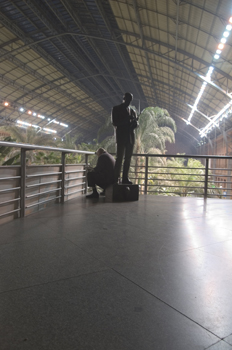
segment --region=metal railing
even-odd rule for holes
[[[134,154],[132,160],[131,164],[130,179],[134,182],[140,185],[140,193],[145,194],[167,195],[186,196],[197,196],[207,198],[212,197],[232,199],[232,173],[232,156],[198,155],[172,155],[150,154]],[[191,167],[187,165],[172,166],[167,160],[175,159],[180,158],[184,159],[186,164],[191,159],[201,161],[201,167]],[[165,162],[161,160],[165,158]]]
[[[0,146],[12,147],[21,149],[21,156],[20,165],[6,166],[0,166],[0,218],[11,214],[23,217],[32,212],[35,207],[37,211],[46,206],[48,202],[59,202],[63,203],[77,195],[87,193],[86,170],[89,155],[94,155],[94,152],[66,149],[0,141]],[[232,199],[232,156],[223,156],[183,155],[134,154],[132,159],[130,177],[134,182],[140,185],[140,194],[146,194],[188,196],[214,197]],[[61,164],[37,165],[26,165],[26,152],[30,150],[41,150],[46,151],[61,152]],[[201,161],[201,167],[190,167],[189,165],[169,166],[167,159],[185,158],[186,162],[190,159],[196,159]],[[73,153],[84,155],[85,160],[80,164],[66,164],[66,154]],[[6,207],[6,211],[1,209]],[[164,157],[165,161],[161,161]]]
[[[19,148],[21,149],[21,154],[20,165],[0,166],[0,218],[10,215],[16,215],[22,217],[27,215],[35,210],[39,210],[47,205],[48,202],[59,202],[63,203],[68,200],[79,194],[86,193],[87,187],[85,170],[89,155],[94,155],[94,152],[76,150],[42,146],[17,143],[0,141],[0,146]],[[61,164],[37,165],[26,165],[26,152],[31,150],[49,151],[56,152],[61,152]],[[66,164],[66,154],[70,153],[83,154],[85,159],[83,163],[75,164]]]

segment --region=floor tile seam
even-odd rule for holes
[[[231,239],[227,239],[225,240],[219,241],[212,243],[211,243],[204,245],[196,247],[191,248],[190,246],[190,249],[186,249],[186,251],[189,250],[199,249],[198,250],[203,248],[212,246],[218,244],[230,241],[232,240],[232,237]]]
[[[143,287],[138,284],[121,273],[115,269],[113,268],[111,268],[114,272],[118,274],[125,279],[133,284],[153,297],[157,300],[169,307],[176,312],[189,320],[201,328],[208,332],[214,336],[219,339],[219,341],[223,340],[225,338],[222,338],[216,334],[212,331],[208,329],[190,317],[186,315],[182,312],[170,304],[166,302],[160,298]]]
[[[171,305],[164,301],[147,290],[143,287],[138,284],[127,277],[112,267],[109,266],[103,261],[88,252],[80,246],[77,244],[71,241],[69,241],[80,248],[78,249],[80,249],[89,255],[105,265],[108,269],[113,271],[131,283],[135,285],[147,293],[175,311],[191,321],[192,322],[200,327],[210,333],[216,337],[220,340],[222,340],[220,337],[200,324],[189,317]]]
[[[204,248],[199,248],[197,249],[205,254],[210,254],[208,255],[213,256],[221,259],[228,262],[228,261],[232,261],[232,257],[230,258],[226,258],[223,256],[216,254],[215,254],[211,252],[209,252],[202,250]]]
[[[220,340],[212,344],[206,348],[203,349],[206,350],[210,350],[210,348],[211,348],[215,345],[219,344],[221,341],[231,346],[231,350],[232,349],[232,345],[227,342],[223,339]]]
[[[75,275],[64,278],[56,279],[54,280],[41,283],[29,285],[29,286],[19,288],[11,289],[4,291],[0,291],[0,295],[6,294],[11,292],[24,290],[45,285],[47,285],[63,281],[65,281],[81,277],[86,276],[92,275],[107,271],[109,270],[110,272],[111,268],[107,267],[103,268],[105,269],[100,269],[96,271],[92,271],[92,272]]]
[[[55,240],[60,240],[58,239],[63,238],[65,237],[61,235],[58,237],[51,237],[35,238],[24,239],[16,241],[15,241],[4,243],[0,243],[0,247],[3,246],[10,245],[18,243],[22,243],[22,244],[26,242],[38,241],[50,239]]]

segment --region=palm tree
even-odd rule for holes
[[[54,140],[52,135],[46,134],[41,133],[34,129],[30,128],[24,129],[17,127],[8,127],[7,129],[16,142],[28,144],[30,144],[48,146],[54,146],[56,145],[55,140]],[[12,149],[12,151],[9,156],[7,160],[2,164],[5,165],[10,165],[16,162],[16,160],[18,164],[18,162],[20,151],[17,149]],[[36,157],[36,151],[32,150],[26,152],[27,163],[30,164],[34,162]]]
[[[139,154],[144,153],[161,154],[165,154],[165,144],[168,140],[171,144],[175,142],[175,138],[176,126],[175,122],[170,116],[167,110],[157,107],[146,107],[141,113],[139,117],[139,126],[136,130],[136,141],[134,151],[134,153]],[[145,165],[143,160],[136,156],[135,163],[135,177],[137,180],[140,171],[140,167]],[[158,162],[162,164],[165,160],[163,157],[151,159],[151,163]]]

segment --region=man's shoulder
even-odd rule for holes
[[[123,108],[124,106],[123,102],[122,104],[117,105],[113,107],[114,112],[115,110],[119,110]]]
[[[99,160],[102,156],[102,159],[107,159],[116,160],[114,158],[110,153],[106,152],[107,153],[103,153],[99,158]]]

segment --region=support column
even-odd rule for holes
[[[62,170],[61,178],[62,182],[61,180],[61,203],[64,203],[65,199],[65,152],[62,152],[62,161],[61,172]]]
[[[86,154],[85,155],[85,188],[84,193],[87,194],[88,183],[87,182],[87,174],[88,160],[88,156],[90,155]]]
[[[21,180],[20,201],[20,210],[21,208],[20,216],[23,217],[25,216],[25,204],[26,186],[26,149],[21,148]]]
[[[147,194],[148,177],[148,158],[149,160],[148,156],[146,156],[145,167],[145,185],[144,194]]]
[[[208,181],[208,172],[209,168],[208,170],[209,159],[207,158],[206,157],[206,162],[205,173],[205,177],[204,192],[204,199],[207,199],[207,195]]]

